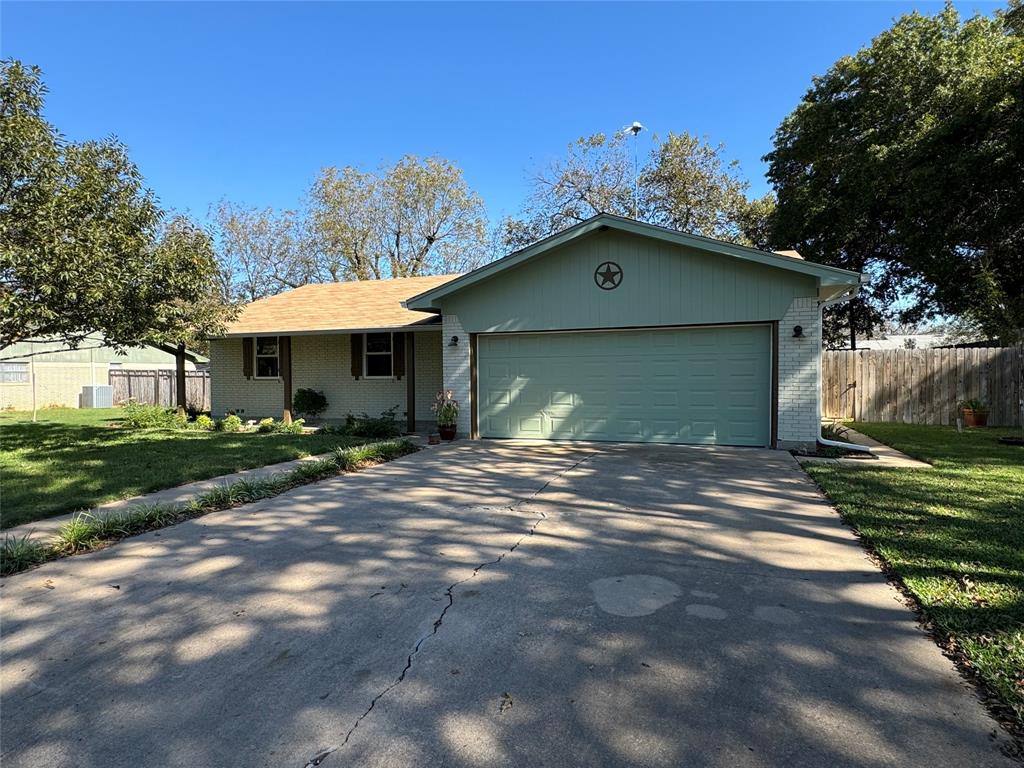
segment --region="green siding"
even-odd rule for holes
[[[762,325],[707,328],[603,332],[487,335],[479,337],[479,426],[482,437],[564,439],[764,446],[770,442],[770,327]]]
[[[175,356],[152,347],[131,347],[120,353],[110,347],[95,347],[102,342],[102,338],[89,338],[82,341],[79,349],[72,350],[63,343],[56,341],[34,342],[22,342],[14,344],[4,351],[5,356],[15,358],[26,355],[35,355],[37,362],[46,363],[64,362],[83,363],[103,363],[118,362],[129,367],[132,363],[159,364],[166,364],[171,366],[175,365]]]
[[[456,314],[467,332],[526,331],[706,324],[779,320],[795,297],[817,295],[816,278],[781,269],[676,245],[638,235],[611,230],[588,235],[441,300],[444,314]],[[596,267],[606,260],[617,262],[625,272],[620,287],[610,291],[601,290],[592,278]]]

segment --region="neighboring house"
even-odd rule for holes
[[[171,352],[151,346],[126,349],[122,354],[104,344],[102,337],[86,338],[77,349],[72,349],[62,342],[56,341],[16,343],[0,352],[0,409],[30,410],[33,406],[33,385],[37,407],[79,407],[83,386],[109,384],[109,370],[119,368],[136,370],[175,369],[175,355]],[[189,360],[185,366],[190,370],[195,370],[195,364]]]
[[[819,433],[820,305],[849,299],[859,289],[860,274],[804,261],[795,254],[770,253],[603,214],[467,274],[307,286],[249,304],[224,337],[211,341],[212,408],[216,416],[232,410],[250,418],[280,415],[300,386],[323,390],[329,402],[328,418],[397,407],[411,428],[433,422],[430,406],[437,389],[452,389],[460,402],[459,433],[473,437],[565,439],[767,446],[812,445]]]

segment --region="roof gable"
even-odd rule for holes
[[[857,286],[863,280],[859,273],[806,261],[786,254],[770,252],[704,237],[679,232],[662,227],[609,214],[602,213],[552,236],[410,298],[404,304],[410,309],[435,312],[439,307],[437,300],[464,289],[594,232],[612,229],[716,254],[816,277],[822,285]]]

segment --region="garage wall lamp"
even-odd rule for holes
[[[803,337],[803,329],[801,325],[796,325],[793,329],[793,338],[799,338]]]
[[[457,347],[459,342],[459,337],[457,336],[452,336],[448,344],[449,347]]]

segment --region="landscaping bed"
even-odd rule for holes
[[[0,476],[3,482],[0,516],[0,528],[6,528],[105,503],[187,483],[367,443],[371,438],[332,433],[231,432],[163,427],[130,429],[121,425],[126,414],[124,409],[41,409],[38,422],[33,423],[29,412],[0,412]]]
[[[1019,430],[994,428],[959,431],[954,427],[853,423],[856,430],[909,455],[932,464],[932,469],[845,467],[837,464],[805,466],[806,470],[915,603],[948,653],[991,693],[989,702],[998,716],[1020,735],[1024,729],[1024,448],[999,442],[1001,437],[1019,435]]]

